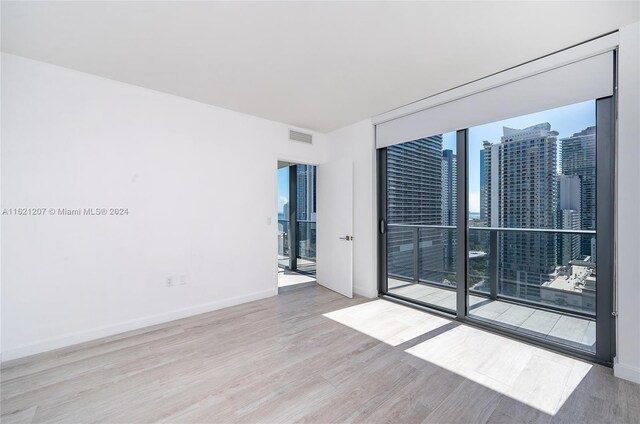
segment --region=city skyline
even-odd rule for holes
[[[480,153],[483,149],[483,141],[495,143],[499,142],[503,134],[503,127],[507,127],[519,129],[527,128],[542,122],[548,122],[553,130],[558,132],[558,140],[571,137],[575,133],[579,132],[589,127],[595,126],[596,121],[595,110],[595,101],[591,100],[579,103],[494,122],[469,128],[468,150],[469,201],[469,213],[480,213]],[[443,149],[451,149],[456,154],[456,132],[443,133]]]
[[[595,230],[595,125],[590,125],[595,119],[594,101],[502,121],[469,130],[477,138],[482,135],[481,151],[477,151],[477,170],[484,169],[484,174],[469,175],[470,184],[484,180],[484,219],[474,222],[473,226],[527,229]],[[389,276],[437,284],[455,285],[456,242],[455,233],[446,228],[428,227],[434,225],[455,226],[457,158],[454,142],[455,133],[435,135],[387,147],[387,263]],[[474,290],[488,290],[487,283],[491,278],[488,261],[492,255],[498,263],[495,274],[499,292],[507,296],[576,307],[592,312],[595,286],[595,238],[523,231],[498,233],[494,232],[469,235],[475,256],[470,263]],[[576,118],[570,123],[560,123],[559,119],[569,116]]]
[[[469,156],[468,161],[469,167],[468,171],[469,179],[469,214],[480,214],[480,153],[483,149],[483,142],[488,141],[494,143],[499,142],[503,131],[503,127],[518,128],[522,129],[543,122],[548,122],[553,130],[558,132],[558,140],[571,137],[577,133],[589,127],[595,126],[595,101],[591,100],[579,103],[485,124],[469,128],[468,152]],[[284,205],[288,200],[288,167],[278,169],[278,213],[280,214]],[[452,150],[453,154],[457,154],[456,137],[456,131],[442,134],[442,150]]]
[[[298,183],[297,194],[298,202],[297,207],[299,220],[315,220],[316,206],[316,166],[312,165],[297,164],[298,174]],[[285,205],[289,202],[289,173],[290,167],[286,166],[278,169],[277,186],[278,184],[278,219],[286,219],[283,209]]]

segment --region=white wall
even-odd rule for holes
[[[640,22],[620,29],[618,88],[618,140],[617,163],[617,203],[616,207],[617,229],[617,296],[618,308],[617,331],[617,355],[614,367],[614,375],[640,383],[640,273],[638,265],[640,261],[640,170],[638,166],[640,159]]]
[[[375,193],[376,187],[375,168],[374,129],[370,119],[368,119],[327,134],[328,161],[345,156],[354,162],[354,195],[353,210],[354,216],[353,237],[353,259],[354,293],[368,297],[377,297],[376,266],[376,214]]]
[[[317,164],[325,159],[325,136],[315,133],[313,146],[288,141],[288,129],[286,125],[11,55],[2,54],[2,208],[128,208],[129,216],[12,216],[2,216],[2,360],[9,359],[275,294],[276,285],[276,174],[277,158]],[[186,276],[187,284],[166,288],[166,276]]]

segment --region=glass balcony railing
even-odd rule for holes
[[[297,259],[297,270],[305,272],[315,272],[316,250],[316,221],[300,220],[296,224]],[[278,249],[279,265],[285,267],[289,267],[290,247],[290,222],[287,220],[278,220]]]
[[[468,231],[467,282],[470,294],[491,299],[500,299],[587,317],[595,317],[596,270],[595,231],[579,230],[495,228],[489,227],[470,227]],[[388,266],[389,277],[398,280],[452,289],[456,287],[456,255],[457,245],[455,226],[388,224],[387,236]]]
[[[298,220],[297,223],[298,258],[315,261],[316,255],[316,221],[302,221]]]
[[[469,243],[470,257],[468,269],[469,292],[476,294],[486,294],[493,299],[500,298],[536,305],[595,318],[596,264],[596,253],[595,249],[596,231],[587,230],[533,229],[498,228],[484,227],[469,227]]]
[[[278,262],[279,266],[283,267],[287,267],[289,264],[289,221],[285,220],[278,220]]]
[[[452,226],[389,224],[387,232],[388,276],[452,288],[456,288],[456,229]]]

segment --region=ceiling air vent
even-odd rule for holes
[[[289,132],[289,139],[295,141],[303,142],[311,144],[312,142],[312,135],[296,131],[290,129]]]

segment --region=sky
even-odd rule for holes
[[[283,168],[278,169],[278,215],[282,212],[284,204],[288,203],[289,189],[289,183],[288,185],[289,177],[289,170],[288,166]]]
[[[474,127],[469,129],[469,212],[479,212],[480,206],[480,151],[485,140],[495,143],[500,142],[503,126],[520,129],[541,123],[550,122],[552,130],[559,131],[558,140],[572,135],[590,126],[595,126],[595,100],[589,101],[531,114]],[[278,170],[278,213],[282,212],[283,205],[288,202],[288,179],[289,171],[286,167]],[[456,132],[443,134],[443,149],[450,149],[456,152]]]
[[[502,130],[503,126],[518,129],[523,129],[540,123],[549,122],[552,130],[559,131],[558,141],[595,124],[595,100],[584,102],[536,113],[469,128],[469,212],[480,212],[480,152],[482,148],[483,141],[487,140],[493,143],[499,143],[503,134]],[[443,134],[443,149],[450,149],[456,152],[456,135],[453,133]]]

